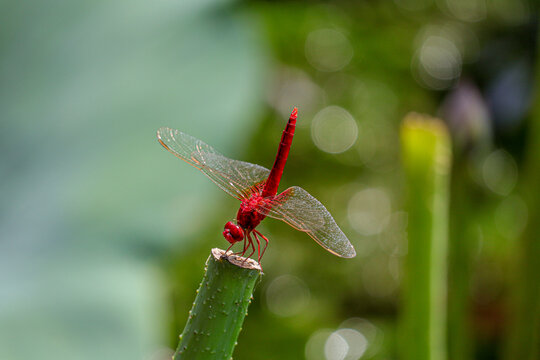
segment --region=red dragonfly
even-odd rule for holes
[[[157,135],[159,141],[167,150],[201,171],[223,190],[242,202],[237,213],[235,222],[230,221],[225,224],[223,235],[231,245],[227,250],[240,241],[244,241],[242,256],[252,247],[252,252],[246,257],[251,257],[255,251],[254,238],[257,244],[258,263],[260,262],[268,244],[269,240],[255,229],[266,216],[284,221],[294,228],[306,233],[324,248],[335,255],[346,258],[350,258],[356,255],[354,248],[325,207],[305,190],[296,186],[291,187],[277,195],[278,187],[293,139],[297,116],[297,108],[294,108],[283,132],[277,155],[271,171],[258,165],[227,158],[205,143],[191,136],[174,129],[163,127],[158,130]],[[261,253],[261,239],[267,243]]]

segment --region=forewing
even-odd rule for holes
[[[302,188],[294,186],[288,189],[278,195],[258,211],[270,217],[284,221],[298,230],[305,232],[324,248],[330,252],[341,257],[349,258],[354,257],[356,253],[351,243],[342,231],[326,208],[315,198]]]
[[[177,130],[165,127],[161,127],[157,132],[157,136],[160,143],[169,151],[186,162],[200,170],[222,189],[232,196],[238,199],[248,198],[254,192],[261,188],[271,171],[261,166],[236,160],[229,159],[221,154],[212,147],[198,139]]]

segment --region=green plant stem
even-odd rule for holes
[[[469,360],[473,358],[472,334],[470,320],[471,312],[470,303],[471,255],[473,242],[470,235],[469,224],[472,215],[469,209],[472,208],[471,200],[472,196],[472,186],[470,178],[467,172],[466,156],[455,153],[452,171],[450,215],[448,279],[448,357],[452,359]]]
[[[406,178],[407,194],[406,206],[408,213],[408,253],[405,264],[405,279],[403,293],[403,350],[404,358],[410,360],[446,360],[446,266],[447,250],[449,177],[451,158],[450,139],[446,127],[440,120],[415,114],[411,114],[406,117],[401,128],[402,158]]]
[[[205,274],[199,288],[186,325],[180,338],[179,344],[173,359],[177,360],[208,359],[220,359],[227,360],[231,358],[239,334],[257,281],[262,273],[260,264],[250,259],[242,263],[242,258],[234,256],[224,256],[225,252],[220,249],[213,249],[207,261]]]

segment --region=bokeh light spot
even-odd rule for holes
[[[510,1],[493,1],[489,2],[490,7],[495,14],[501,19],[505,22],[510,25],[518,25],[524,23],[529,20],[531,12],[528,2],[525,0],[514,0]]]
[[[382,250],[392,256],[404,256],[407,251],[407,247],[406,234],[408,222],[408,214],[403,211],[398,211],[390,215],[388,221],[387,219],[388,224],[383,232],[378,237],[378,242]]]
[[[392,119],[396,114],[396,110],[399,102],[399,98],[396,94],[386,83],[372,79],[364,79],[358,81],[352,92],[353,109],[352,110],[355,114],[359,114],[360,118],[365,121],[378,122],[378,118],[387,118]]]
[[[327,360],[344,360],[349,350],[349,345],[347,341],[336,331],[331,334],[326,341],[324,349],[325,356]]]
[[[362,330],[366,331],[369,337],[374,340],[377,339],[383,340],[377,328],[367,321],[361,323],[356,320],[364,320],[357,318],[347,320],[342,324],[350,324],[352,327],[345,327],[341,326],[340,329],[333,331],[326,329],[319,330],[312,335],[306,343],[305,354],[307,360],[357,360],[363,357],[369,347],[370,342]],[[380,346],[381,345],[377,345],[377,350]],[[370,353],[375,354],[372,350]]]
[[[376,188],[369,188],[360,191],[353,196],[349,202],[348,207],[348,216],[351,226],[360,234],[366,236],[378,234],[385,228],[388,223],[391,210],[391,202],[388,196],[384,190]]]
[[[316,146],[323,151],[331,153],[342,153],[351,147],[356,141],[358,137],[358,127],[352,115],[346,110],[338,106],[329,106],[317,113],[312,123],[312,138]]]
[[[325,353],[325,348],[326,342],[329,337],[332,333],[332,331],[328,329],[321,329],[312,334],[308,340],[305,347],[305,356],[306,360],[326,360]]]
[[[446,0],[446,5],[450,13],[458,19],[464,21],[472,22],[476,22],[482,20],[486,17],[486,7],[485,0]]]
[[[434,90],[441,90],[449,88],[461,74],[462,60],[461,54],[455,43],[448,38],[436,35],[429,35],[422,43],[414,56],[412,65],[413,71],[420,83]]]
[[[273,77],[274,81],[267,94],[268,103],[277,110],[282,121],[286,122],[294,105],[299,109],[299,115],[302,119],[311,118],[311,114],[322,106],[324,95],[324,91],[312,81],[308,74],[299,69],[287,67],[281,67]],[[307,127],[309,123],[306,121],[297,121],[297,127]]]
[[[305,47],[305,54],[306,58],[311,65],[318,70],[328,72],[336,71],[341,69],[347,65],[351,60],[353,55],[353,49],[349,41],[345,35],[339,31],[332,29],[322,29],[311,32],[307,37]]]
[[[506,198],[498,205],[495,211],[494,219],[495,227],[499,233],[508,239],[514,239],[520,236],[527,224],[528,218],[528,206],[522,198],[516,195],[514,195]]]
[[[377,121],[364,121],[359,124],[359,135],[355,147],[361,160],[366,166],[372,170],[382,172],[390,170],[395,164],[398,140],[396,131],[388,121],[379,118]],[[385,141],[377,141],[383,139]]]
[[[356,360],[361,358],[364,354],[368,346],[368,341],[364,335],[356,329],[345,328],[335,331],[340,336],[346,341],[348,346],[348,350],[344,359],[347,360]]]
[[[310,291],[306,284],[297,277],[290,275],[284,275],[276,278],[269,284],[266,290],[266,300],[268,309],[275,314],[282,317],[287,317],[296,315],[306,308],[310,299]]]
[[[384,337],[382,330],[381,330],[367,319],[357,317],[353,317],[346,320],[341,323],[339,327],[342,329],[353,329],[360,333],[365,338],[365,342],[360,341],[360,347],[364,347],[364,350],[360,356],[355,358],[357,359],[362,357],[365,358],[370,358],[377,354],[383,345]],[[361,345],[365,344],[365,346]]]
[[[504,150],[500,149],[489,154],[482,164],[482,176],[485,184],[489,189],[495,193],[503,196],[510,194],[516,185],[518,174],[518,168],[512,156]]]

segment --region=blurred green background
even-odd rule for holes
[[[156,141],[155,132],[160,126],[174,127],[201,139],[229,157],[271,167],[281,132],[293,106],[299,106],[299,123],[280,189],[299,184],[326,205],[356,248],[358,256],[350,261],[332,256],[305,235],[269,218],[259,228],[271,241],[264,258],[265,276],[258,286],[235,351],[235,359],[402,359],[398,338],[407,226],[398,132],[401,120],[410,110],[437,115],[446,121],[453,135],[454,160],[451,183],[448,281],[448,359],[538,359],[539,318],[540,110],[534,99],[538,28],[537,2],[523,0],[265,1],[199,0],[115,1],[2,1],[0,10],[0,359],[168,359],[176,345],[211,248],[228,246],[221,234],[224,223],[235,216],[238,204],[197,171],[166,152]]]

